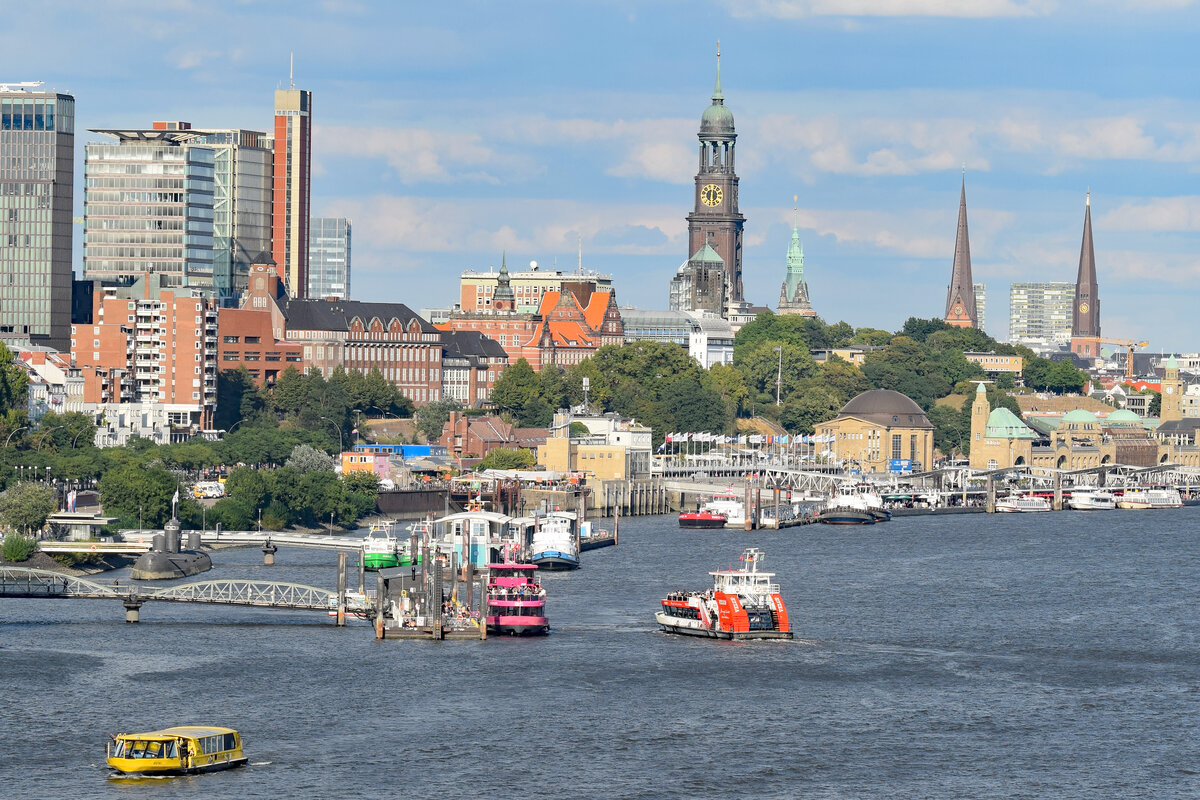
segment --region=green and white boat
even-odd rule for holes
[[[400,544],[393,531],[395,523],[391,521],[381,521],[372,525],[370,531],[363,541],[363,564],[365,569],[372,570],[395,567],[400,565]]]

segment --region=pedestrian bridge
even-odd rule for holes
[[[108,599],[122,602],[127,610],[127,621],[137,621],[137,611],[144,602],[198,603],[325,612],[338,609],[339,594],[335,591],[294,583],[240,580],[208,580],[161,587],[150,587],[133,583],[122,586],[116,583],[105,584],[52,571],[15,567],[1,567],[0,572],[0,598]],[[367,598],[356,598],[357,602],[347,604],[347,613],[366,613],[370,605]]]

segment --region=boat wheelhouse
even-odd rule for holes
[[[482,510],[470,510],[436,519],[430,524],[429,529],[431,547],[440,548],[442,553],[448,555],[453,553],[457,563],[469,562],[479,569],[501,560],[501,554],[506,546],[519,543],[522,530],[517,520],[505,514]]]
[[[184,775],[223,770],[243,765],[247,760],[243,753],[240,734],[235,729],[204,726],[182,726],[144,733],[118,734],[112,737],[106,749],[106,761],[108,766],[122,773],[132,775]]]
[[[655,615],[655,619],[665,632],[711,638],[734,639],[789,639],[793,637],[787,611],[772,573],[758,571],[764,554],[756,548],[747,548],[739,558],[741,568],[712,571],[713,587],[705,592],[679,591],[668,594],[661,602],[661,608]]]

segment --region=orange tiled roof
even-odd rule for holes
[[[568,346],[573,342],[575,346],[593,346],[592,333],[576,322],[564,321],[549,321],[551,334],[556,344]]]
[[[584,311],[584,317],[587,324],[591,330],[598,331],[602,326],[606,312],[608,308],[611,295],[611,291],[595,291],[591,296],[588,306]]]

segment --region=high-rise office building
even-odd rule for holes
[[[1072,311],[1075,294],[1075,284],[1066,282],[1023,282],[1010,284],[1009,342],[1014,343],[1065,343],[1070,341],[1072,329]]]
[[[973,283],[973,290],[976,312],[977,322],[976,327],[981,330],[985,330],[986,320],[986,285],[983,283]]]
[[[213,217],[213,284],[217,298],[223,305],[233,305],[235,299],[246,291],[250,265],[268,263],[271,258],[272,151],[269,136],[256,130],[200,130],[192,145],[210,148],[214,156]]]
[[[130,283],[143,275],[156,274],[163,288],[193,287],[213,292],[214,150],[194,143],[201,134],[185,122],[156,122],[152,129],[116,129],[92,130],[116,138],[116,143],[87,144],[85,154],[84,274],[86,278]]]
[[[351,221],[346,218],[310,218],[310,250],[308,296],[315,299],[349,299],[351,262]]]
[[[69,347],[72,287],[72,224],[74,144],[74,97],[63,93],[38,91],[40,81],[0,85],[0,341],[45,345],[64,351]]]
[[[276,267],[289,295],[296,298],[305,298],[308,290],[311,135],[311,92],[295,89],[293,83],[290,89],[275,91],[275,110],[273,180],[273,239],[272,252]]]

